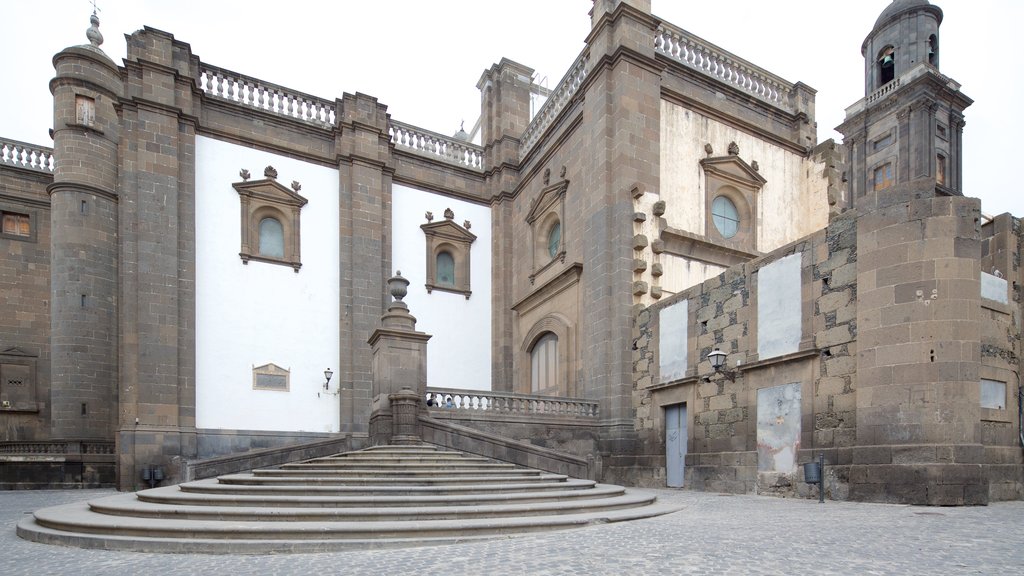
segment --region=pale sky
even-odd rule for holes
[[[479,115],[479,93],[474,86],[484,70],[504,56],[531,67],[553,88],[582,49],[589,27],[590,0],[380,0],[288,1],[98,0],[105,52],[119,65],[126,54],[124,35],[145,25],[172,33],[205,62],[330,100],[355,91],[374,96],[386,106],[394,119],[445,134],[453,134],[464,120],[468,131]],[[864,96],[861,44],[889,0],[719,0],[715,2],[653,0],[654,14],[792,82],[801,81],[817,90],[816,110],[819,140],[841,137],[832,129],[844,119],[845,108]],[[1024,200],[1008,168],[1019,160],[1011,141],[1024,133],[1024,117],[1015,106],[1024,90],[1019,27],[1024,18],[1024,0],[947,0],[936,2],[945,12],[940,32],[941,72],[961,83],[963,92],[976,102],[965,111],[964,150],[964,193],[981,198],[984,213],[1024,215]],[[0,76],[3,80],[0,136],[50,147],[52,55],[64,48],[84,43],[91,8],[89,0],[52,0],[35,3],[7,0],[0,11]]]

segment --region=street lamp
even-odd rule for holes
[[[325,379],[324,388],[325,392],[329,390],[329,383],[333,375],[333,371],[328,367],[324,372]]]
[[[713,351],[708,354],[706,358],[707,358],[715,372],[723,375],[731,381],[735,381],[735,372],[725,369],[726,364],[727,354],[716,347]]]

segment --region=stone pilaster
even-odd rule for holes
[[[121,113],[123,129],[119,179],[119,233],[121,276],[119,307],[119,382],[118,487],[123,490],[138,487],[144,467],[162,466],[168,483],[178,481],[181,460],[196,456],[195,413],[195,135],[196,129],[194,80],[198,63],[188,46],[167,33],[147,28],[130,35]]]

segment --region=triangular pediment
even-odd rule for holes
[[[705,172],[717,176],[734,184],[757,190],[761,188],[766,183],[766,179],[749,164],[736,155],[713,157],[702,159],[700,163]]]
[[[290,370],[280,367],[273,363],[269,363],[264,365],[253,368],[254,372],[272,374],[278,374],[282,375],[289,374]]]
[[[16,347],[10,347],[0,351],[0,356],[30,357],[37,357],[37,355],[28,352],[20,348],[15,346]]]
[[[282,185],[272,178],[263,179],[231,184],[240,195],[280,204],[302,207],[309,201],[294,191]]]
[[[565,196],[569,182],[568,180],[564,180],[545,187],[531,205],[530,210],[526,218],[527,222],[532,224],[536,219],[545,213],[548,209]]]
[[[425,233],[453,241],[471,244],[477,237],[468,230],[449,219],[445,219],[437,222],[431,222],[420,226]]]

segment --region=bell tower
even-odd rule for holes
[[[940,195],[962,195],[962,132],[964,124],[963,112],[973,101],[960,91],[960,85],[939,72],[939,29],[943,16],[941,9],[925,0],[894,0],[881,14],[863,43],[865,97],[847,109],[845,121],[836,129],[844,135],[850,170],[847,208],[858,206],[858,199],[870,192],[891,193],[893,198],[903,198],[910,189],[919,193],[928,190]]]

